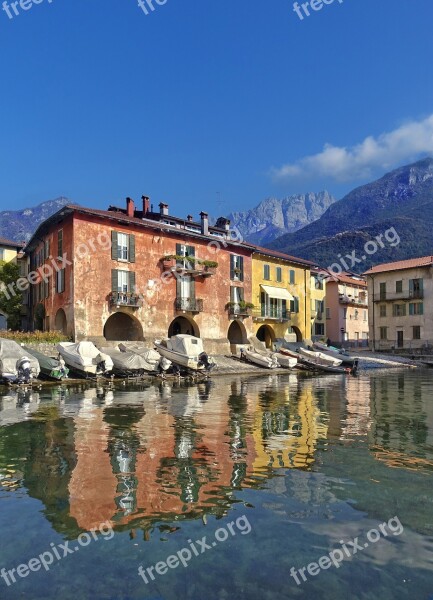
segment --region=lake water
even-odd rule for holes
[[[433,599],[433,372],[401,370],[365,373],[356,378],[336,375],[313,377],[296,376],[220,377],[200,385],[162,384],[98,389],[81,386],[47,388],[28,394],[9,391],[0,397],[0,569],[0,599],[193,600],[381,599]]]

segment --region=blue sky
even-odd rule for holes
[[[433,79],[431,66],[433,53],[433,4],[431,0],[338,0],[300,21],[293,9],[293,0],[216,0],[170,0],[146,16],[133,0],[46,0],[11,19],[0,10],[0,46],[1,66],[0,209],[18,209],[63,195],[87,206],[102,207],[147,193],[155,204],[166,200],[173,215],[206,209],[213,215],[251,207],[266,197],[327,189],[339,197],[354,187],[383,174],[387,170],[433,152]]]

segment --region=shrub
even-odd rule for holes
[[[51,331],[47,332],[37,331],[33,332],[15,331],[7,330],[9,331],[0,331],[0,337],[6,339],[14,340],[18,343],[57,343],[65,341],[70,341],[69,337],[64,335],[59,331]]]

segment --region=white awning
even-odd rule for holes
[[[287,289],[270,286],[265,285],[261,285],[261,287],[265,293],[269,295],[271,298],[285,300],[290,300],[288,301],[294,300],[294,298]]]

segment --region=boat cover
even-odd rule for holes
[[[113,362],[110,357],[100,352],[92,342],[88,341],[82,341],[78,343],[68,342],[60,342],[56,347],[65,359],[66,363],[68,358],[75,364],[81,365],[84,367],[88,367],[99,364],[100,362],[105,361],[105,366],[107,371],[111,370],[113,366]]]
[[[178,334],[180,335],[172,336],[167,342],[167,348],[171,350],[180,354],[186,355],[190,357],[197,357],[204,352],[202,339],[190,335],[184,334]]]
[[[144,355],[142,355],[133,351],[121,351],[116,348],[108,347],[103,347],[100,351],[109,356],[112,360],[116,368],[128,371],[145,370],[149,370],[149,363]],[[156,363],[160,361],[160,356],[156,351],[152,351],[156,356]]]
[[[47,371],[58,371],[60,368],[60,364],[58,360],[47,356],[33,349],[23,346],[23,349],[30,355],[37,359],[41,368]]]
[[[37,377],[40,372],[40,367],[37,359],[33,356],[27,353],[19,344],[12,340],[0,338],[0,372],[3,374],[16,374],[16,363],[20,358],[27,357],[29,360],[31,367],[32,374]]]

